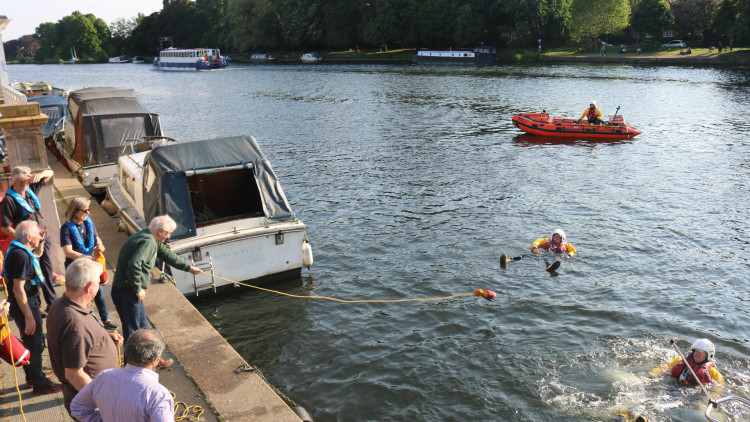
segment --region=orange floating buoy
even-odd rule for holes
[[[474,296],[479,296],[491,301],[495,299],[498,295],[496,293],[490,290],[476,289],[474,293],[476,295]]]

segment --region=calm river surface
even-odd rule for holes
[[[408,65],[236,65],[222,71],[198,73],[159,73],[147,65],[9,65],[10,81],[46,81],[65,89],[108,85],[135,88],[145,106],[160,114],[165,133],[181,141],[239,134],[254,134],[270,159],[297,216],[307,224],[316,264],[299,279],[277,287],[287,293],[355,299],[397,299],[446,296],[488,287],[499,294],[494,302],[470,296],[435,302],[351,304],[290,298],[256,291],[196,303],[203,314],[251,364],[257,365],[271,382],[320,421],[612,421],[622,412],[645,415],[652,421],[702,421],[706,400],[698,389],[680,387],[667,378],[646,375],[651,368],[675,356],[668,341],[675,338],[684,352],[695,337],[707,337],[716,344],[718,364],[728,382],[721,395],[750,396],[750,221],[747,210],[750,199],[750,71],[746,69],[647,67],[616,65],[440,66]],[[559,142],[522,138],[510,122],[515,113],[545,109],[555,117],[578,117],[593,98],[606,116],[620,106],[625,119],[644,133],[633,140],[610,142]],[[524,255],[532,241],[560,227],[580,253],[551,277],[539,259],[525,258],[500,269],[499,255]],[[717,413],[725,420],[749,420],[740,407]]]

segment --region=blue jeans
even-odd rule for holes
[[[102,323],[109,320],[108,311],[104,294],[104,287],[100,286],[97,294],[94,298],[94,301],[99,313]]]
[[[146,315],[145,308],[142,301],[138,301],[137,295],[128,288],[120,288],[113,286],[111,295],[114,304],[122,322],[123,336],[126,342],[130,335],[138,329],[143,328],[150,328]]]

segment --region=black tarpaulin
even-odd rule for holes
[[[219,171],[223,168],[245,166],[252,170],[263,204],[265,217],[274,222],[295,220],[295,216],[268,159],[264,156],[255,138],[251,136],[244,135],[231,137],[172,144],[153,149],[145,159],[143,179],[144,191],[144,215],[148,223],[155,216],[167,214],[177,222],[177,228],[172,236],[175,240],[196,235],[196,225],[188,186],[186,173],[211,170]]]

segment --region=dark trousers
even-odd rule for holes
[[[116,309],[120,317],[122,325],[122,334],[126,342],[130,335],[138,329],[143,328],[150,328],[146,315],[145,308],[142,301],[139,302],[136,294],[130,288],[120,288],[113,286],[111,296]]]
[[[53,268],[50,255],[51,245],[51,241],[48,236],[45,240],[45,246],[43,255],[39,259],[40,265],[45,281],[41,288],[47,306],[51,305],[58,297],[55,292],[52,286],[53,278]]]
[[[27,302],[30,309],[36,325],[34,333],[30,335],[25,334],[26,322],[25,315],[15,306],[11,314],[21,334],[21,340],[24,345],[30,352],[30,364],[22,366],[25,372],[26,380],[31,382],[35,385],[39,385],[45,383],[46,379],[42,366],[42,355],[44,348],[43,322],[40,310],[41,300],[38,294],[33,296],[27,297]]]
[[[109,320],[108,311],[105,298],[103,286],[100,286],[97,294],[94,298],[94,301],[99,313],[102,322]]]

